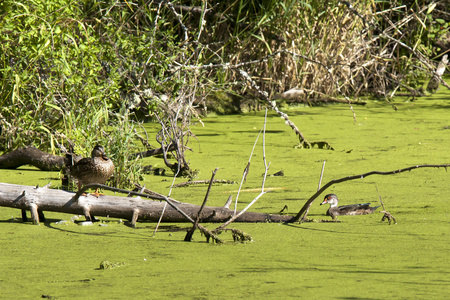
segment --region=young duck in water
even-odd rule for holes
[[[321,205],[330,204],[330,208],[328,210],[326,214],[327,216],[331,216],[333,220],[340,215],[361,215],[370,214],[374,212],[379,206],[373,207],[369,207],[370,203],[359,204],[347,205],[338,207],[338,197],[334,194],[329,194],[324,197],[323,203],[322,201]]]
[[[114,171],[114,165],[111,159],[109,159],[106,155],[103,147],[97,144],[92,151],[90,158],[84,158],[79,161],[70,168],[70,172],[72,176],[78,180],[78,188],[80,189],[82,184],[84,185],[97,183],[98,184],[104,184],[112,175]],[[100,195],[97,188],[94,194],[98,197]]]

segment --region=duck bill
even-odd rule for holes
[[[327,204],[327,200],[326,199],[319,205],[322,205]]]

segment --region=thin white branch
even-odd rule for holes
[[[265,194],[264,187],[267,176],[268,170],[270,166],[270,163],[266,165],[265,150],[265,131],[267,119],[267,108],[266,110],[263,129],[260,131],[256,140],[250,157],[249,164],[250,164],[251,157],[257,141],[262,130],[263,132],[263,157],[265,168],[262,185],[261,193],[256,197],[241,211],[237,214],[236,213],[237,200],[236,202],[235,211],[232,218],[220,226],[216,228],[213,232],[218,232],[223,229],[230,224],[239,217],[251,207],[259,198]],[[243,179],[246,175],[244,170],[244,174]],[[242,181],[241,184],[242,186]],[[240,192],[240,187],[239,190]],[[239,191],[238,194],[239,196]]]
[[[244,170],[240,185],[236,197],[235,201],[234,214],[236,214],[237,208],[238,200],[243,183],[245,181],[249,171],[251,161],[254,151],[256,145],[258,140],[261,133],[261,131],[260,130],[256,139],[251,152],[248,163],[245,169]]]

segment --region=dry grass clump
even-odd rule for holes
[[[227,53],[229,61],[224,55],[216,61],[221,64],[228,64],[245,70],[260,87],[272,95],[286,91],[299,86],[305,93],[298,96],[304,100],[337,96],[351,96],[356,97],[369,94],[389,98],[401,91],[413,96],[421,94],[423,81],[431,77],[435,67],[431,60],[431,55],[439,49],[433,47],[433,42],[448,33],[449,14],[444,12],[448,10],[441,2],[437,5],[430,3],[418,7],[415,3],[402,5],[395,2],[374,5],[372,1],[360,1],[351,6],[334,1],[319,4],[313,1],[292,2],[289,9],[282,5],[272,7],[271,15],[275,17],[266,22],[263,15],[258,22],[246,19],[246,26],[233,24],[205,35],[204,43],[208,44],[211,39],[224,41],[215,47],[213,53]],[[238,72],[231,67],[219,70],[223,77],[223,82],[240,82]],[[247,90],[247,85],[237,85],[233,89],[244,96]],[[236,32],[236,27],[248,29],[245,33]],[[446,20],[440,19],[436,16],[446,16]]]

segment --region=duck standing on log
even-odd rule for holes
[[[379,206],[374,207],[370,207],[370,203],[359,204],[347,205],[338,207],[338,197],[334,194],[329,194],[324,197],[323,203],[322,201],[321,205],[330,204],[330,208],[328,210],[326,214],[327,216],[331,216],[334,221],[338,216],[343,215],[359,215],[372,214]]]
[[[114,164],[111,159],[106,156],[104,148],[100,145],[96,145],[92,151],[90,158],[84,158],[80,160],[70,168],[70,173],[74,178],[78,180],[78,188],[81,189],[81,185],[94,184],[103,184],[111,177],[114,172]],[[97,188],[94,194],[98,197],[100,195]]]

